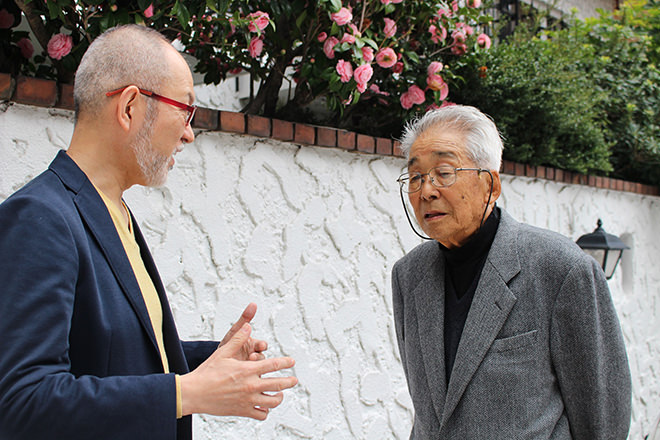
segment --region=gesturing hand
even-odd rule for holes
[[[265,420],[270,409],[278,406],[282,401],[284,394],[280,391],[293,387],[298,381],[295,376],[262,378],[263,375],[292,367],[295,363],[293,359],[285,357],[254,361],[238,360],[238,355],[244,348],[250,338],[251,326],[245,322],[233,335],[229,341],[222,345],[204,362],[197,369],[180,377],[183,414],[204,413],[215,415],[228,415],[250,417],[259,420]]]
[[[233,357],[238,360],[261,360],[265,358],[262,352],[266,351],[268,346],[266,341],[255,339],[250,337],[237,353]],[[240,318],[229,330],[220,343],[220,347],[224,345],[246,324],[251,322],[255,315],[257,310],[257,305],[254,303],[250,303],[244,310]]]

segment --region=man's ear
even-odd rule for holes
[[[124,131],[129,132],[135,121],[135,117],[138,111],[139,95],[140,94],[139,89],[135,86],[128,86],[118,97],[114,111],[114,114],[118,124]]]
[[[500,197],[501,193],[501,188],[502,190],[500,176],[498,171],[491,170],[492,180],[492,195],[490,199],[490,203],[492,204],[493,203]]]

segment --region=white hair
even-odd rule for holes
[[[461,105],[452,105],[429,111],[421,117],[408,122],[405,127],[401,140],[401,149],[408,158],[412,145],[421,134],[432,127],[438,127],[457,130],[464,134],[466,139],[466,153],[477,167],[500,171],[503,147],[502,138],[492,119],[474,107]]]

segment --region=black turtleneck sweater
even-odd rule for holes
[[[445,299],[444,332],[446,379],[448,384],[465,323],[487,255],[490,249],[500,221],[500,215],[499,208],[495,207],[480,229],[461,247],[450,250],[442,245],[439,245],[445,257]]]

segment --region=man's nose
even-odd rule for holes
[[[422,198],[426,200],[437,198],[439,194],[438,188],[433,185],[431,176],[426,176],[426,178],[422,180],[420,191]]]
[[[192,120],[191,123],[186,125],[186,128],[183,134],[182,139],[185,143],[191,143],[194,141],[195,137],[194,132],[192,128]]]

